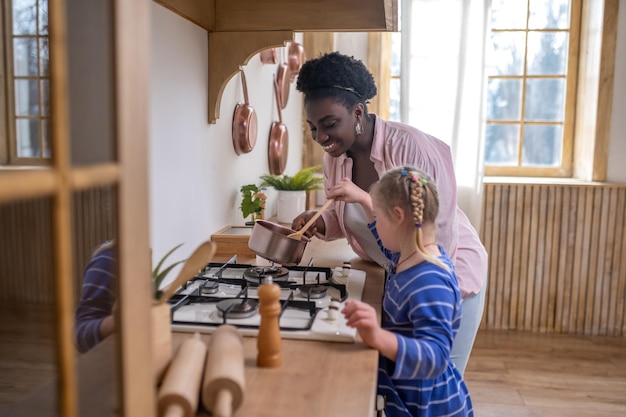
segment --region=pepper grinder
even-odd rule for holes
[[[281,309],[279,300],[281,291],[279,286],[273,282],[272,277],[265,277],[265,283],[258,287],[259,311],[261,318],[257,342],[257,347],[258,351],[257,358],[257,366],[262,367],[277,367],[281,365],[281,339],[278,319]]]

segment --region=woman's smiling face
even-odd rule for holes
[[[356,138],[355,127],[356,119],[353,112],[349,111],[345,106],[335,101],[331,98],[323,98],[309,101],[306,105],[307,122],[309,125],[313,139],[322,146],[323,150],[332,156],[337,157],[349,150]]]

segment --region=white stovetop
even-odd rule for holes
[[[316,315],[310,330],[281,330],[281,336],[286,339],[297,339],[344,342],[354,342],[356,338],[356,329],[348,327],[342,314],[338,314],[336,319],[330,320],[328,313],[328,308],[331,296],[337,296],[332,293],[335,288],[330,288],[331,293],[325,297],[316,301],[316,306],[321,309]],[[196,304],[182,307],[174,313],[175,321],[206,321],[210,323],[221,323],[221,317],[215,306],[215,302],[208,304]],[[363,292],[366,275],[364,271],[351,269],[348,276],[343,275],[340,268],[336,268],[333,272],[333,281],[343,284],[347,284],[348,300],[361,300]],[[281,318],[282,326],[303,327],[311,319],[307,311],[287,309]],[[214,324],[205,325],[200,324],[173,324],[172,329],[178,331],[189,332],[212,333],[218,325]],[[261,319],[258,314],[252,317],[243,319],[229,319],[229,322],[234,321],[244,324],[258,325]],[[240,333],[244,336],[256,336],[259,329],[249,328],[239,328]],[[184,293],[193,293],[198,284],[194,287],[190,286]],[[255,293],[248,293],[251,298],[255,297]],[[224,294],[224,296],[231,296],[236,294]],[[343,309],[344,301],[339,308]],[[286,298],[286,295],[281,295],[281,298]]]

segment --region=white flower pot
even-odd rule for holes
[[[277,221],[280,223],[285,223],[291,225],[293,219],[304,211],[306,206],[306,190],[296,191],[287,191],[281,190],[277,192]]]

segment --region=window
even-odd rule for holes
[[[605,181],[607,173],[612,99],[616,47],[618,2],[594,2],[590,0],[494,0],[490,3],[479,0],[402,0],[401,67],[400,88],[390,76],[380,78],[378,85],[392,92],[385,102],[391,110],[397,107],[393,93],[399,89],[400,120],[448,142],[453,149],[475,139],[475,131],[480,130],[475,148],[480,150],[478,170],[492,176],[568,177],[582,180]],[[394,42],[385,51],[390,68],[398,42]],[[481,129],[465,129],[476,120]],[[479,83],[474,76],[477,71],[484,72]],[[463,159],[468,149],[461,149],[457,158]]]
[[[0,161],[13,165],[31,165],[46,164],[50,158],[49,121],[50,115],[49,106],[48,7],[47,0],[3,0],[3,18],[1,22],[4,48],[2,72],[6,83],[1,90],[5,116],[4,135],[6,142],[0,148]]]
[[[572,168],[573,133],[575,88],[578,42],[580,1],[574,0],[494,0],[492,4],[491,21],[491,32],[487,41],[486,74],[487,78],[486,97],[485,156],[485,171],[486,175],[571,176]]]

